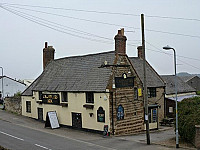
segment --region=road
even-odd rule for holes
[[[147,150],[164,149],[173,149],[169,148],[159,145],[148,145],[144,142],[139,142],[136,138],[131,138],[131,136],[126,137],[109,137],[105,138],[101,135],[88,132],[79,131],[71,129],[65,128],[61,128],[53,130],[49,128],[44,128],[44,123],[39,122],[33,119],[28,118],[8,113],[4,111],[0,110],[0,145],[6,148],[13,150],[72,150],[118,150],[125,149],[129,150],[134,149],[142,150],[149,149]]]

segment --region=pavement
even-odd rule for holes
[[[128,145],[129,144],[135,142],[142,144],[143,146],[146,145],[146,137],[145,133],[141,133],[136,135],[122,136],[117,137],[113,136],[106,138],[108,139],[103,138],[102,140],[102,135],[94,133],[77,130],[73,130],[75,129],[60,127],[62,128],[51,130],[53,129],[48,128],[44,128],[44,122],[40,122],[34,119],[19,115],[8,112],[0,109],[0,120],[20,126],[50,134],[55,135],[57,135],[61,137],[69,137],[72,139],[81,140],[86,142],[89,141],[95,144],[102,144],[107,144],[118,141],[122,141]],[[164,146],[160,148],[162,149],[175,149],[175,140],[173,140],[175,136],[173,127],[167,127],[161,126],[160,125],[159,130],[154,130],[150,132],[151,145],[157,145]],[[191,146],[191,145],[180,144],[180,148],[178,149],[196,149],[192,147]],[[146,149],[151,149],[150,147]]]

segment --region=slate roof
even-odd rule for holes
[[[196,76],[190,75],[192,76],[178,76],[185,82],[186,82],[190,80]],[[198,77],[198,76],[197,75],[197,77]]]
[[[33,91],[55,91],[82,92],[90,91],[97,92],[101,92],[105,91],[111,74],[111,68],[104,68],[100,67],[106,60],[108,64],[113,64],[115,57],[115,51],[106,52],[100,53],[81,56],[68,57],[54,60],[49,63],[41,75],[21,94],[24,96],[31,96]],[[164,86],[164,82],[162,80],[152,67],[147,63],[147,87],[159,87]],[[130,57],[131,62],[139,77],[143,82],[143,61],[136,57]]]
[[[14,81],[24,85],[27,85],[22,82],[12,78],[7,76],[0,76],[0,80],[2,78],[7,78]]]
[[[27,96],[32,95],[32,91],[73,91],[71,92],[80,91],[91,91],[96,92],[105,91],[107,86],[110,75],[112,70],[108,68],[100,68],[100,67],[106,60],[109,64],[113,64],[115,57],[115,51],[109,51],[111,52],[107,52],[95,54],[80,56],[68,57],[55,60],[51,61],[46,67],[42,74],[22,93],[23,96]]]
[[[146,75],[147,87],[161,87],[165,86],[165,85],[162,79],[152,67],[147,61],[146,64]],[[129,57],[130,61],[131,60],[133,67],[136,71],[138,75],[142,82],[143,84],[144,78],[143,64],[143,60],[138,57]]]
[[[174,77],[176,76],[172,75],[161,75],[161,77],[166,83],[166,94],[175,94],[175,90]],[[196,90],[183,81],[180,77],[177,76],[177,93],[185,93],[192,92],[196,92]]]

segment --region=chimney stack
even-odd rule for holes
[[[126,41],[127,39],[125,35],[124,37],[124,28],[120,29],[122,30],[118,30],[118,34],[116,35],[114,39],[115,39],[115,53],[120,54],[126,54]]]
[[[138,46],[137,48],[138,52],[138,57],[142,59],[143,59],[143,55],[142,46]]]
[[[54,46],[48,46],[48,44],[49,43],[45,42],[45,48],[43,50],[43,71],[47,65],[50,61],[54,60],[54,56],[55,50],[53,47]]]

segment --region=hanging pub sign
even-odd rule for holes
[[[116,88],[130,87],[134,87],[134,77],[129,77],[125,76],[125,75],[124,73],[122,77],[115,77],[115,84]]]
[[[60,101],[59,94],[42,94],[42,103],[46,104],[50,104],[59,105],[60,103]]]

